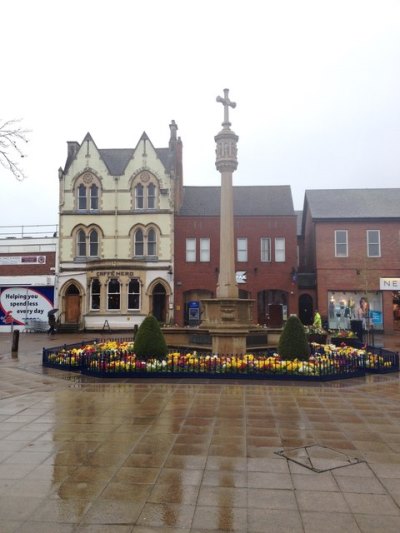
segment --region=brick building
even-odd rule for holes
[[[327,321],[330,328],[347,328],[351,326],[351,320],[361,320],[365,329],[372,328],[389,332],[400,328],[400,189],[347,189],[343,190],[307,190],[305,195],[300,246],[301,253],[298,278],[300,298],[310,298],[314,307],[318,307],[321,314]],[[308,289],[302,289],[302,284],[311,280]]]
[[[297,288],[295,282],[295,275],[297,267],[296,216],[294,212],[290,186],[244,186],[234,188],[234,234],[236,246],[235,255],[235,267],[240,297],[254,299],[253,317],[257,323],[279,328],[290,313],[297,313]],[[215,296],[219,264],[219,239],[220,187],[183,187],[183,202],[175,217],[175,258],[174,269],[175,291],[175,320],[179,325],[199,323],[200,299]]]

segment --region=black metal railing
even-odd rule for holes
[[[385,349],[368,346],[363,350],[344,348],[329,350],[326,346],[311,344],[311,357],[307,361],[293,360],[281,360],[271,349],[239,357],[234,355],[215,357],[209,352],[202,353],[179,350],[169,354],[164,360],[150,359],[146,361],[137,359],[134,353],[133,338],[100,339],[50,348],[43,348],[42,366],[71,371],[78,371],[86,375],[102,377],[177,377],[271,379],[316,380],[321,381],[361,376],[368,372],[381,373],[399,371],[399,354]]]

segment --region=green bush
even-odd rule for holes
[[[309,346],[303,324],[301,322],[297,316],[290,316],[285,325],[279,340],[278,352],[282,359],[292,360],[296,358],[300,360],[307,360],[309,356]]]
[[[162,332],[159,324],[153,315],[148,315],[141,324],[135,336],[134,347],[136,356],[146,360],[150,358],[163,358],[167,355],[168,351],[164,336]]]

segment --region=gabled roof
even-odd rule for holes
[[[123,174],[137,147],[135,148],[98,149],[90,133],[87,133],[81,145],[88,140],[93,142],[110,174],[116,176]],[[151,143],[159,159],[168,172],[170,170],[173,157],[173,155],[169,148],[154,148],[149,138],[144,131],[138,143],[144,139]],[[67,159],[64,170],[64,172],[67,172],[78,152],[81,146],[78,142],[68,142],[69,147]]]
[[[313,219],[356,219],[385,218],[400,218],[400,188],[389,188],[385,189],[339,189],[307,190],[305,193],[305,209],[307,204]]]
[[[233,186],[234,212],[236,216],[295,216],[290,186]],[[183,189],[183,203],[178,215],[185,216],[219,216],[220,212],[220,187],[206,186],[205,187],[185,186]]]

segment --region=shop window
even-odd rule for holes
[[[140,283],[138,279],[131,279],[128,286],[128,309],[131,310],[139,310],[140,308]]]
[[[90,306],[91,310],[99,310],[100,308],[100,288],[101,288],[99,279],[95,278],[93,278],[91,282],[90,301]]]
[[[119,310],[120,308],[120,282],[116,279],[110,279],[108,283],[108,310]]]

